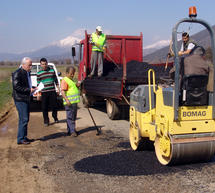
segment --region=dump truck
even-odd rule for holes
[[[90,34],[85,31],[85,38],[77,44],[72,47],[72,56],[77,57],[79,68],[78,81],[82,82],[81,87],[81,94],[82,100],[85,106],[91,106],[99,101],[106,101],[106,110],[107,114],[110,119],[114,119],[125,118],[129,116],[129,102],[130,94],[134,89],[137,85],[142,84],[147,82],[147,70],[151,66],[143,61],[143,35],[141,32],[139,36],[113,35],[106,35],[107,41],[106,39],[107,48],[104,54],[103,76],[99,77],[95,76],[91,78],[87,78],[91,71],[90,59],[91,55],[92,46],[89,42],[90,38]],[[164,64],[158,64],[156,70],[168,75],[168,70],[164,71]],[[158,67],[162,65],[162,69]]]
[[[130,144],[133,150],[143,150],[151,147],[151,144],[154,144],[155,152],[158,160],[161,164],[166,165],[205,161],[209,161],[214,156],[215,150],[215,84],[213,84],[212,89],[208,91],[208,82],[214,82],[215,74],[210,75],[199,75],[193,74],[189,75],[185,75],[180,78],[180,59],[178,53],[177,40],[178,26],[183,23],[202,24],[208,31],[211,38],[211,48],[213,56],[213,69],[215,64],[215,45],[213,29],[211,27],[207,22],[196,18],[195,7],[191,7],[190,10],[189,18],[185,18],[179,21],[174,27],[172,33],[175,73],[174,81],[167,80],[165,84],[156,84],[156,76],[153,69],[148,70],[148,80],[147,84],[143,84],[136,87],[130,95],[130,125],[129,134]]]

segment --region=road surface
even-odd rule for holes
[[[29,133],[28,137],[36,140],[29,145],[25,146],[16,144],[17,123],[17,111],[12,107],[7,119],[0,125],[0,193],[70,193],[118,193],[167,192],[180,192],[185,193],[192,192],[215,192],[215,162],[183,165],[170,167],[160,165],[156,158],[154,151],[136,152],[132,151],[130,147],[128,138],[129,124],[128,120],[120,120],[112,121],[108,119],[103,106],[96,109],[90,109],[97,125],[102,128],[102,134],[96,137],[96,131],[88,111],[80,105],[78,112],[77,129],[80,134],[77,138],[66,136],[66,116],[64,111],[59,111],[59,117],[60,123],[56,124],[52,124],[48,127],[43,127],[42,112],[31,112],[28,134]]]

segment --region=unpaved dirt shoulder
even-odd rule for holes
[[[31,120],[29,124],[29,136],[38,140],[28,146],[16,145],[17,123],[17,113],[14,106],[10,112],[7,118],[0,126],[0,182],[0,193],[23,193],[21,192],[35,193],[48,192],[46,193],[56,192],[60,192],[60,191],[51,178],[41,169],[47,159],[46,151],[44,152],[43,144],[39,139],[43,134],[42,130],[45,130],[40,125],[40,118],[37,114],[31,115]]]
[[[8,117],[10,113],[14,106],[14,103],[12,99],[2,108],[4,109],[1,109],[0,114],[0,124],[4,122]]]

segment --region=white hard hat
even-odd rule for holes
[[[101,26],[97,26],[96,29],[101,32],[102,32],[102,27]]]

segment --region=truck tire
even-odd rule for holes
[[[111,99],[107,99],[106,102],[106,109],[108,117],[112,120],[114,120],[119,119],[120,115],[120,110],[116,103],[112,100]]]

